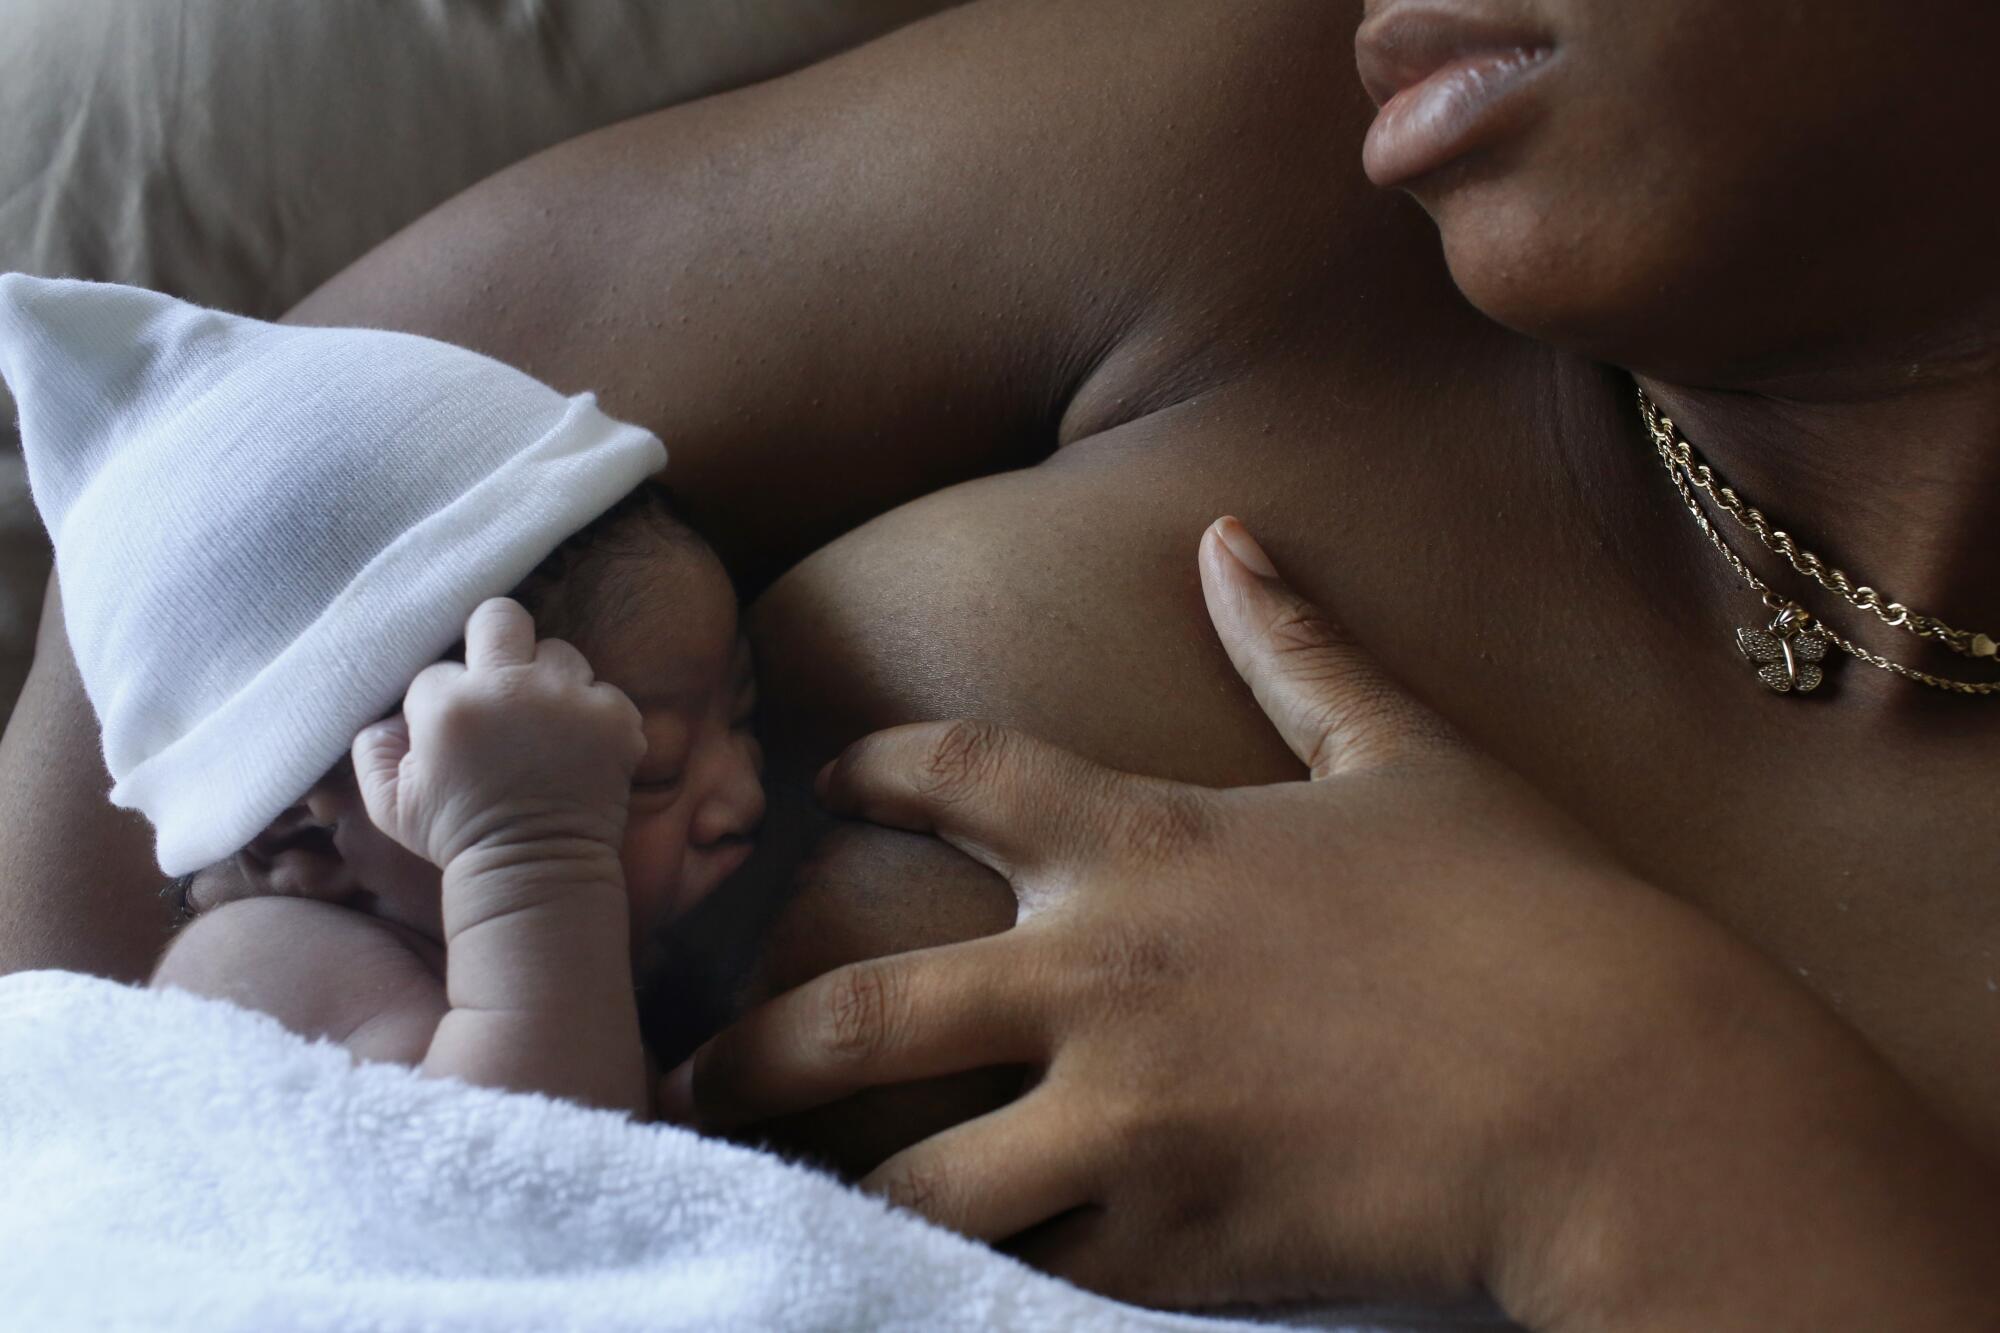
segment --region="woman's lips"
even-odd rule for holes
[[[1365,86],[1381,108],[1364,147],[1364,169],[1377,186],[1394,187],[1439,169],[1518,127],[1531,105],[1523,94],[1547,68],[1554,48],[1537,37],[1433,11],[1393,11],[1363,25],[1356,38],[1357,61]]]

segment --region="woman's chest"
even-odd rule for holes
[[[1347,622],[1395,673],[1502,759],[1529,775],[1661,887],[1698,903],[1837,1009],[1946,1112],[2000,1157],[2000,825],[1982,812],[2000,770],[2000,737],[1969,700],[1962,724],[1872,734],[1835,696],[1806,702],[1767,696],[1730,644],[1728,619],[1740,609],[1632,585],[1618,543],[1667,542],[1661,561],[1679,559],[1667,524],[1640,532],[1547,534],[1548,500],[1468,461],[1456,485],[1478,502],[1434,501],[1377,465],[1378,498],[1401,501],[1402,521],[1355,496],[1353,465],[1261,444],[1232,449],[1226,432],[1216,450],[1085,456],[955,489],[902,508],[821,551],[773,588],[753,614],[775,773],[808,774],[847,741],[870,730],[915,720],[973,715],[1015,725],[1121,768],[1214,785],[1291,780],[1300,774],[1213,641],[1196,579],[1195,546],[1205,525],[1222,512],[1245,517],[1301,588]]]

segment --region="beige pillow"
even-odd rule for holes
[[[244,313],[274,317],[373,245],[467,185],[546,146],[647,110],[774,75],[951,4],[950,0],[413,0],[0,0],[0,269],[136,283]],[[20,469],[12,403],[0,389],[0,718],[11,706],[26,667],[48,559]]]

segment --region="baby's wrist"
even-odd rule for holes
[[[450,1006],[425,1060],[425,1070],[491,1086],[533,1091],[642,1115],[647,1103],[630,956],[630,910],[617,850],[598,837],[563,837],[476,844],[453,859],[445,871],[443,912],[446,949],[446,996]]]
[[[605,848],[615,859],[623,838],[627,814],[624,804],[605,803],[595,808],[563,802],[523,801],[499,804],[470,819],[432,845],[431,859],[445,871],[466,857],[481,868],[582,857]]]
[[[525,872],[564,867],[587,875],[620,867],[621,830],[580,823],[562,827],[551,826],[528,832],[516,829],[499,835],[480,838],[455,851],[443,867],[448,875],[484,875]]]
[[[530,911],[614,909],[622,920],[626,902],[623,869],[617,845],[599,836],[581,833],[551,834],[533,838],[511,837],[478,842],[456,854],[444,868],[444,910],[447,939],[470,924],[496,916]]]

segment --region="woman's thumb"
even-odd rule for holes
[[[1411,747],[1448,733],[1444,723],[1388,676],[1342,627],[1286,584],[1262,548],[1238,520],[1223,517],[1204,534],[1200,559],[1203,587],[1212,621],[1233,663],[1284,740],[1317,780],[1388,762]]]

